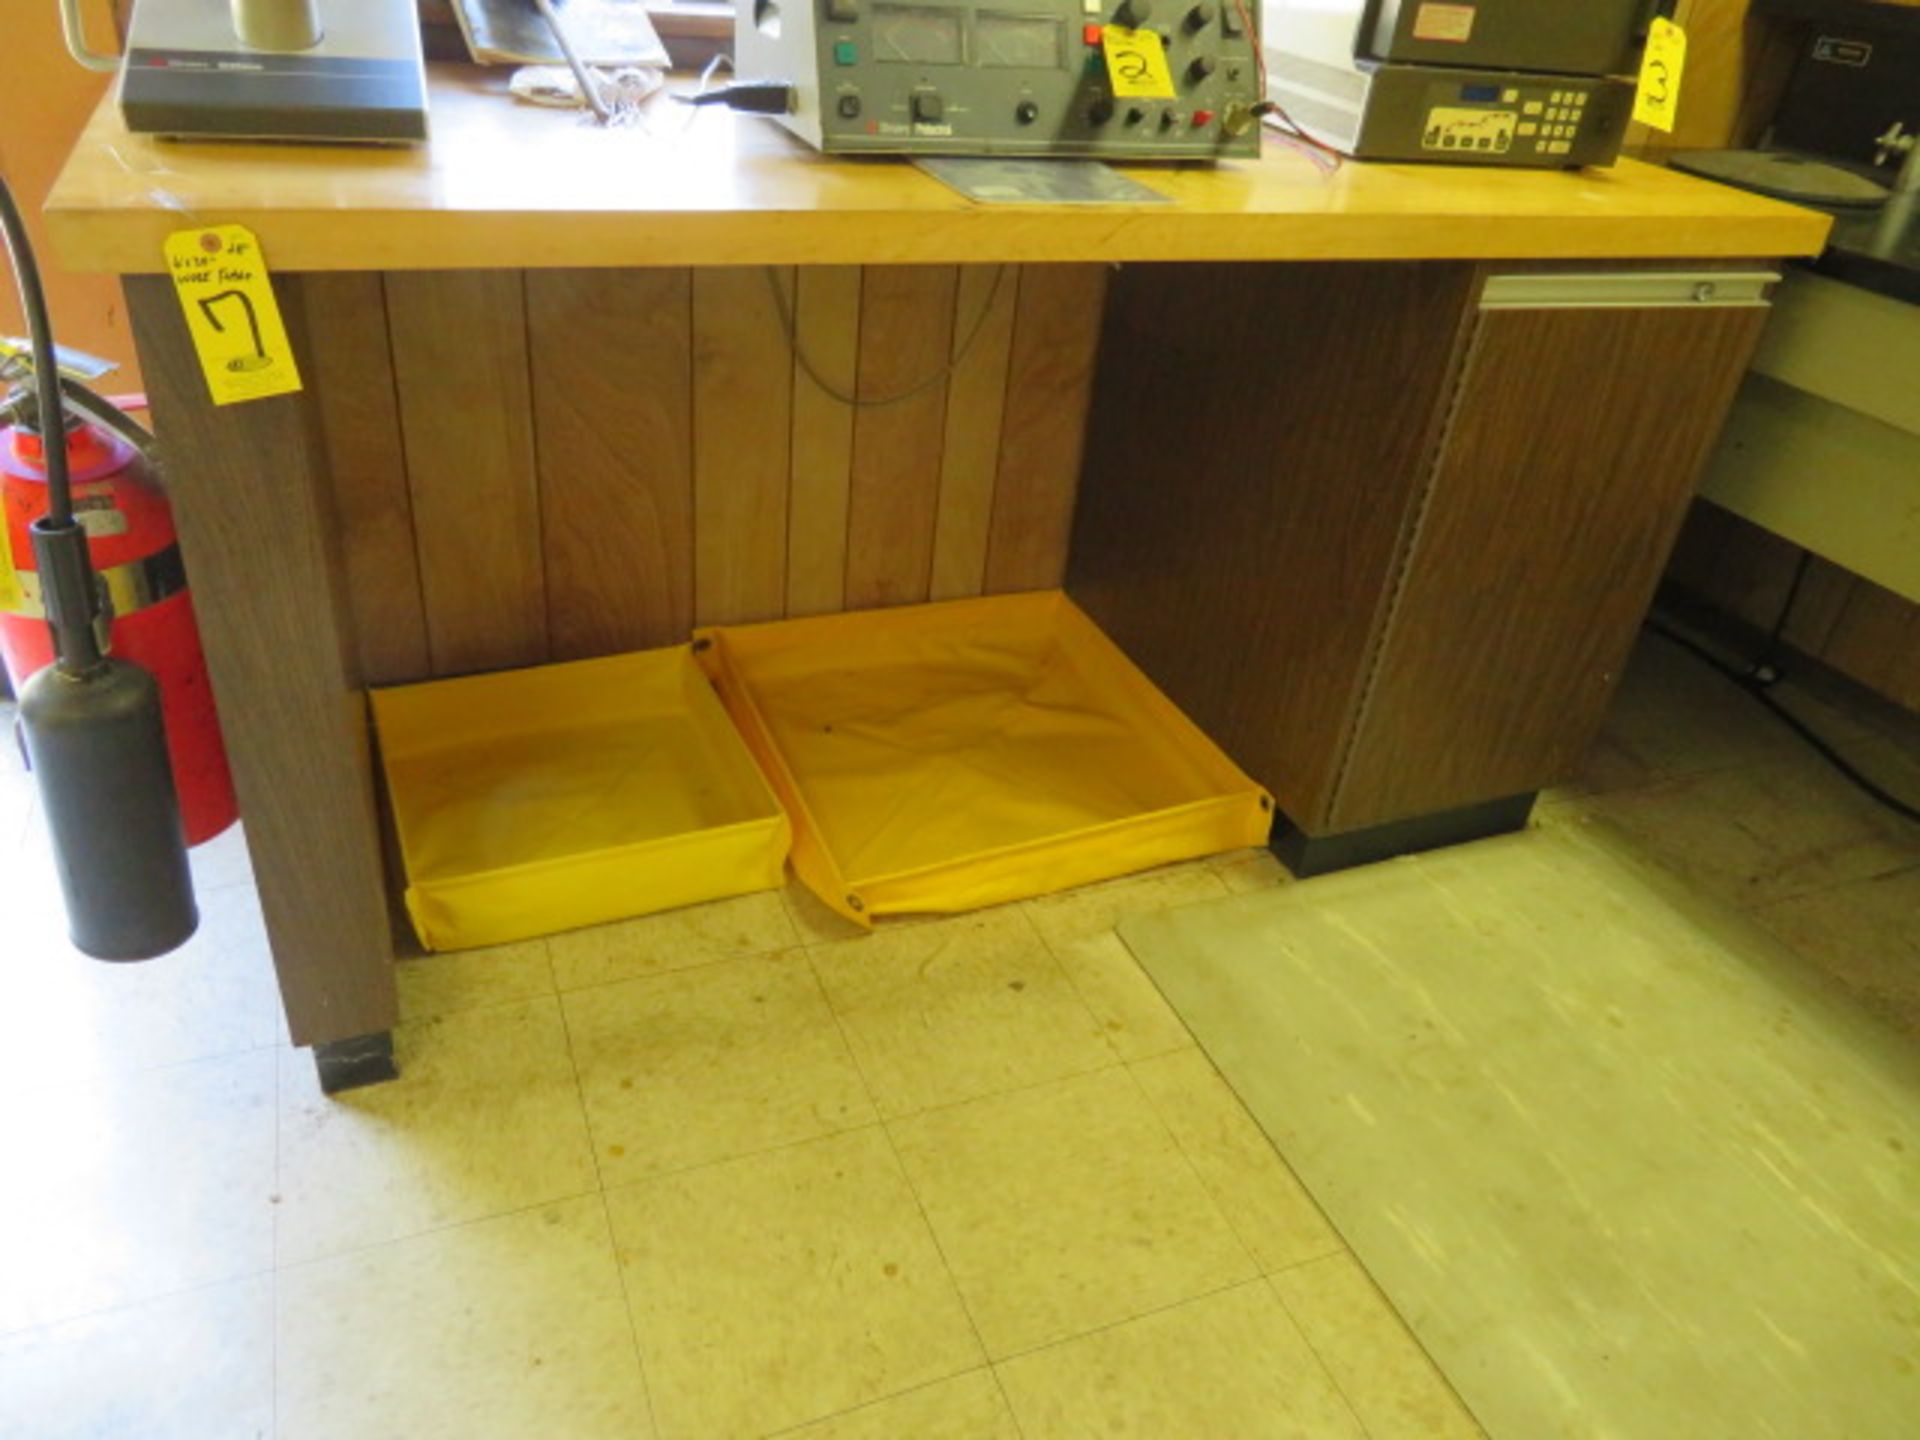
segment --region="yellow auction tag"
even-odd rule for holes
[[[11,553],[9,540],[4,531],[0,529],[0,614],[15,613],[22,609],[23,594]]]
[[[299,391],[301,382],[257,239],[247,228],[237,225],[222,225],[175,232],[165,240],[164,253],[214,404],[221,405]]]
[[[1666,19],[1656,18],[1652,23],[1645,49],[1633,112],[1633,119],[1669,134],[1674,127],[1686,57],[1687,39],[1682,27]]]
[[[1103,52],[1113,95],[1117,98],[1143,98],[1174,99],[1176,94],[1162,42],[1158,33],[1107,24],[1103,29]]]

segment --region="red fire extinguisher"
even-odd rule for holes
[[[187,841],[194,846],[222,833],[239,815],[170,508],[143,460],[125,440],[93,424],[80,423],[68,428],[67,444],[75,514],[87,532],[91,559],[112,600],[111,651],[151,672],[159,684],[168,750]],[[14,605],[0,614],[0,653],[17,695],[28,677],[54,661],[52,639],[44,615],[28,526],[46,511],[43,437],[13,426],[0,431],[0,481],[4,497],[4,540],[16,577]]]

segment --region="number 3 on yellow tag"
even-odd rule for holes
[[[1669,134],[1674,128],[1686,56],[1687,41],[1684,29],[1669,20],[1656,18],[1652,23],[1645,49],[1633,114],[1633,119]]]

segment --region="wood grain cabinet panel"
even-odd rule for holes
[[[1764,319],[1763,308],[1603,308],[1490,310],[1479,316],[1449,423],[1389,616],[1331,815],[1331,828],[1346,831],[1537,789],[1568,774],[1593,738],[1684,515],[1688,496],[1724,417]]]
[[[1273,791],[1289,818],[1312,830],[1324,824],[1361,690],[1370,645],[1424,474],[1457,334],[1470,302],[1472,269],[1453,265],[1356,264],[1319,266],[1175,265],[1127,268],[1113,279],[1069,567],[1068,590],[1149,675],[1248,772]]]

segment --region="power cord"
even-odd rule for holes
[[[767,267],[764,271],[788,345],[801,369],[818,387],[832,398],[853,407],[878,408],[902,403],[945,383],[962,365],[978,341],[996,304],[1009,267],[1001,263],[978,313],[958,347],[944,365],[923,379],[900,391],[884,396],[863,396],[847,391],[826,379],[805,348],[799,336],[795,314],[774,267]]]
[[[1800,737],[1817,754],[1848,781],[1881,806],[1910,821],[1920,823],[1920,808],[1899,798],[1860,771],[1829,742],[1779,702],[1770,691],[1784,677],[1774,660],[1780,635],[1806,569],[1803,562],[1768,645],[1767,658],[1745,669],[1725,661],[1701,644],[1656,617],[1649,617],[1644,626],[1651,632],[1685,650],[1742,690]]]

